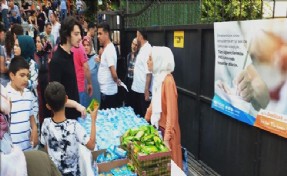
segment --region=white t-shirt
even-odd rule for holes
[[[112,44],[114,43],[109,43],[104,49],[104,50],[101,56],[101,61],[99,66],[98,75],[98,79],[100,86],[100,92],[106,95],[114,95],[118,92],[118,88],[116,82],[114,82],[111,72],[109,68],[109,67],[114,66],[116,70],[117,62],[117,56],[115,46]]]
[[[59,36],[59,32],[61,25],[59,22],[56,22],[56,24],[52,24],[52,29],[51,33],[54,37],[55,42],[56,42]]]
[[[51,118],[46,118],[42,124],[41,135],[41,142],[43,145],[47,145],[48,153],[54,163],[62,174],[67,173],[74,175],[79,175],[79,167],[78,163],[79,159],[79,151],[78,147],[79,147],[78,143],[85,145],[88,143],[89,139],[84,128],[75,120],[69,119],[59,123],[54,122]]]
[[[148,41],[140,48],[138,55],[137,55],[135,64],[134,69],[134,74],[132,86],[132,90],[138,93],[144,93],[145,86],[146,82],[146,75],[152,72],[148,71],[148,69],[147,62],[149,58],[150,53],[152,48]]]
[[[8,93],[8,97],[10,98],[12,103],[11,116],[11,121],[10,130],[13,144],[18,146],[24,151],[29,150],[31,149],[30,136],[30,116],[34,115],[33,108],[33,97],[32,92],[25,88],[22,95],[19,91],[17,91],[11,87],[11,81],[7,86],[6,88]]]
[[[1,0],[1,8],[2,10],[7,9],[8,11],[8,4],[6,0],[4,4]]]
[[[81,0],[77,0],[76,3],[77,10],[80,10],[82,8],[82,4],[83,5]]]

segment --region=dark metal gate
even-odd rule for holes
[[[223,114],[211,109],[211,102],[214,92],[214,67],[215,63],[214,40],[214,29],[212,24],[204,25],[188,25],[166,26],[157,25],[153,27],[145,28],[148,32],[148,41],[154,46],[165,46],[170,47],[174,54],[176,67],[173,74],[178,88],[178,102],[182,145],[188,149],[193,155],[196,160],[208,166],[221,175],[228,176],[283,176],[287,175],[287,140],[281,137],[237,121]],[[125,18],[121,18],[120,25],[115,29],[120,30],[120,43],[122,64],[130,50],[130,45],[133,39],[136,35],[137,26],[131,26],[131,21]],[[174,48],[174,31],[184,31],[184,48]],[[126,18],[123,13],[120,12],[116,14],[111,14],[112,16],[119,15]],[[143,22],[147,17],[143,17]],[[148,5],[144,8],[150,8]],[[140,23],[133,23],[137,25]]]
[[[211,102],[214,92],[214,67],[215,61],[213,25],[190,25],[192,26],[161,27],[147,28],[149,42],[154,46],[158,45],[170,47],[174,54],[176,65],[174,75],[178,90],[179,95],[178,100],[182,145],[188,149],[196,158],[204,163],[221,175],[231,176],[254,176],[280,176],[286,175],[287,171],[287,140],[278,136],[245,124],[231,118],[212,109],[211,108]],[[131,41],[136,35],[136,29],[126,29],[123,34],[122,49],[122,56],[126,56],[129,51]],[[184,30],[184,48],[173,48],[174,31],[179,31]]]

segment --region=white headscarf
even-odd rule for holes
[[[172,52],[169,47],[163,47],[156,46],[152,47],[152,52],[151,54],[153,63],[153,67],[152,74],[153,72],[153,77],[152,100],[152,107],[151,124],[157,127],[158,129],[159,125],[158,124],[162,110],[162,101],[161,103],[162,97],[161,98],[162,88],[162,83],[167,75],[173,72],[175,67],[174,56]]]

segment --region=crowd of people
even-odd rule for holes
[[[9,2],[2,0],[1,2],[3,25],[1,22],[0,27],[1,105],[1,154],[15,162],[19,162],[31,175],[37,168],[33,168],[29,162],[36,159],[26,159],[43,155],[36,152],[28,153],[31,151],[43,148],[47,151],[49,159],[44,160],[50,165],[48,173],[67,175],[80,175],[78,160],[79,156],[77,143],[84,145],[92,151],[95,146],[95,123],[97,116],[97,107],[91,114],[92,119],[91,134],[89,138],[84,129],[77,123],[77,118],[86,116],[86,108],[92,99],[96,99],[100,104],[99,109],[114,108],[122,106],[131,106],[138,115],[144,118],[161,131],[165,142],[172,152],[172,158],[178,166],[182,168],[182,160],[179,121],[178,123],[177,90],[172,74],[175,66],[174,57],[170,49],[166,47],[152,47],[148,41],[146,31],[138,30],[136,36],[131,45],[131,53],[127,56],[126,65],[126,77],[121,81],[117,75],[118,55],[116,48],[111,39],[111,30],[108,23],[104,22],[96,25],[94,21],[88,23],[80,15],[78,19],[70,15],[75,11],[67,5],[69,1],[64,0],[58,1],[47,1],[47,6],[36,6],[36,11],[29,7],[30,1],[23,1],[20,9],[13,0]],[[119,99],[118,89],[124,82],[128,89],[123,102]],[[6,174],[12,169],[11,163],[1,162],[1,173]],[[27,19],[32,27],[25,31],[23,15],[29,11],[30,15]],[[76,13],[80,14],[83,9],[83,4],[81,0],[76,0]],[[14,23],[12,17],[21,16],[21,23]],[[16,169],[11,175],[24,175]],[[22,156],[22,160],[17,160],[17,155]],[[23,10],[27,5],[29,10]],[[6,13],[6,4],[8,12]]]
[[[1,0],[1,18],[5,25],[6,31],[11,25],[16,24],[21,24],[25,25],[25,26],[29,24],[29,28],[27,32],[30,32],[31,36],[34,31],[43,32],[44,27],[47,22],[51,22],[50,15],[54,12],[61,22],[66,16],[71,15],[82,15],[87,8],[85,1],[81,0],[46,0],[44,4],[35,0],[9,0],[11,1],[5,0]]]

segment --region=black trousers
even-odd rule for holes
[[[144,93],[139,93],[132,91],[133,97],[135,101],[134,102],[134,107],[133,107],[136,114],[138,115],[138,114],[142,117],[144,117],[146,113],[146,111],[149,105],[150,105],[150,101],[145,101],[145,98]]]
[[[126,92],[125,90],[125,106],[132,106],[130,107],[134,108],[134,102],[135,100],[133,96],[134,96],[134,93],[131,88],[133,80],[134,79],[127,78],[126,80],[126,84],[129,91],[130,92]]]
[[[117,94],[113,95],[106,95],[102,93],[101,94],[101,100],[100,109],[103,110],[101,109],[114,108],[119,107],[118,99],[117,98]]]

